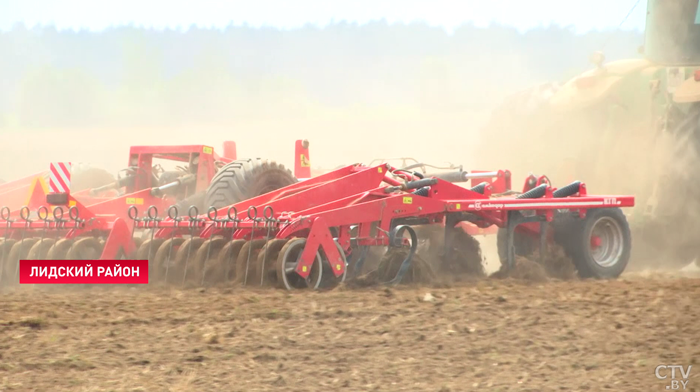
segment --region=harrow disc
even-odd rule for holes
[[[256,264],[256,276],[261,277],[260,282],[260,286],[276,286],[277,284],[276,261],[279,256],[280,251],[289,240],[287,239],[274,239],[267,242],[259,252]]]
[[[322,280],[319,288],[330,289],[335,288],[340,284],[344,282],[348,273],[348,264],[344,249],[342,247],[338,242],[335,242],[337,248],[340,254],[342,261],[345,266],[344,272],[339,276],[336,277],[334,273],[331,265],[326,255],[324,255],[323,260],[322,268],[323,268]]]
[[[213,264],[211,273],[208,272],[209,276],[217,276],[220,274],[225,282],[231,281],[236,279],[236,262],[242,248],[248,241],[240,239],[231,241],[225,244],[218,255],[217,263]]]
[[[149,267],[159,248],[165,241],[164,239],[160,238],[155,238],[153,239],[148,239],[142,242],[138,248],[136,254],[136,258],[139,260],[149,260]]]
[[[322,278],[322,259],[319,251],[317,253],[309,275],[305,280],[294,271],[300,260],[302,252],[306,244],[306,238],[294,238],[287,242],[281,250],[280,250],[276,265],[278,286],[290,290],[308,288],[317,289],[320,285]]]
[[[63,238],[55,242],[52,246],[47,253],[46,258],[52,260],[63,260],[67,259],[67,255],[74,242],[72,239]]]
[[[102,253],[103,245],[99,239],[94,237],[84,237],[75,241],[67,252],[66,258],[72,260],[92,260],[99,259]]]
[[[34,244],[30,250],[28,254],[27,259],[36,260],[41,259],[45,259],[48,254],[50,250],[57,241],[54,239],[43,238]]]
[[[236,282],[244,285],[253,284],[261,280],[256,267],[258,256],[267,241],[266,239],[255,239],[244,244],[239,253],[236,262]]]
[[[9,255],[12,248],[17,241],[13,239],[0,239],[0,287],[4,283],[9,283],[11,275],[10,274],[10,261]]]
[[[205,241],[198,249],[193,262],[194,269],[197,274],[197,279],[203,286],[206,280],[211,281],[217,280],[216,276],[211,275],[212,265],[218,261],[218,255],[227,241],[221,236],[216,236]]]
[[[167,282],[186,284],[189,279],[190,281],[194,275],[195,279],[199,273],[191,260],[203,243],[204,239],[200,237],[192,237],[184,241],[178,250],[174,262],[171,266],[171,270],[168,274],[168,278]]]
[[[158,250],[165,240],[161,238],[154,238],[143,241],[136,251],[136,256],[135,254],[137,260],[148,260],[149,272],[149,276],[154,273],[155,268],[154,265],[155,264],[154,260]]]
[[[173,259],[176,255],[181,245],[184,243],[185,239],[180,237],[176,237],[165,240],[159,247],[155,255],[152,263],[151,278],[150,277],[151,282],[162,282],[167,280],[173,263]]]
[[[18,283],[18,276],[19,260],[23,259],[27,259],[30,250],[39,240],[39,238],[26,238],[26,239],[15,242],[12,246],[4,263],[4,269],[3,273],[5,284],[13,284]]]

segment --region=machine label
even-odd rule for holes
[[[605,205],[617,205],[621,204],[621,201],[619,201],[615,198],[604,198],[603,203]]]
[[[300,163],[301,167],[310,167],[310,163],[308,159],[306,158],[305,154],[301,154],[300,157]]]
[[[214,148],[205,146],[204,148],[203,146],[203,153],[206,154],[211,154],[213,153],[213,149]]]
[[[142,198],[126,198],[126,204],[129,205],[143,205],[144,201],[144,199]]]
[[[412,197],[403,197],[403,204],[412,204]]]

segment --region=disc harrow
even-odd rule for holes
[[[155,255],[150,260],[153,279],[171,284],[206,286],[220,284],[275,287],[288,290],[333,288],[347,280],[350,268],[353,280],[364,274],[364,263],[370,247],[385,247],[389,253],[403,250],[402,263],[382,264],[383,283],[392,285],[400,283],[409,271],[420,270],[429,275],[444,273],[482,276],[481,256],[475,239],[454,236],[461,222],[469,222],[479,227],[498,226],[505,234],[506,242],[498,245],[507,250],[502,262],[511,267],[524,237],[541,244],[544,255],[547,243],[555,240],[547,224],[567,220],[567,235],[584,238],[588,234],[589,253],[581,253],[581,247],[568,246],[581,269],[585,269],[601,246],[622,246],[615,265],[626,265],[630,241],[612,245],[590,233],[587,214],[596,211],[615,211],[634,204],[634,196],[592,196],[587,194],[585,184],[575,182],[559,189],[553,188],[545,176],[528,180],[522,192],[501,192],[508,196],[492,197],[493,186],[485,181],[467,189],[437,177],[421,178],[384,164],[372,167],[352,165],[225,208],[210,207],[204,215],[193,205],[184,217],[175,205],[161,219],[156,207],[150,207],[141,218],[135,205],[128,209],[135,228],[151,228],[152,238],[140,245],[139,255]],[[439,261],[418,267],[412,263],[421,256],[418,234],[426,226],[443,228]],[[476,266],[456,246],[471,248],[479,259]],[[603,269],[597,278],[613,277],[620,274]],[[448,259],[464,265],[449,265]],[[394,277],[387,277],[386,271],[393,271]],[[621,238],[629,238],[624,231]]]
[[[444,275],[484,276],[478,244],[461,226],[464,221],[481,228],[498,227],[501,262],[508,268],[515,267],[515,255],[539,246],[540,256],[545,254],[548,242],[561,244],[575,263],[581,277],[615,278],[624,270],[631,248],[628,226],[620,208],[634,206],[634,196],[588,196],[585,184],[578,181],[558,189],[553,187],[545,176],[528,178],[522,192],[511,191],[508,180],[505,187],[485,181],[466,189],[447,180],[450,176],[431,177],[396,169],[385,163],[377,166],[351,165],[221,208],[210,206],[204,214],[193,204],[184,214],[180,205],[172,205],[164,212],[155,204],[140,213],[136,204],[125,210],[130,223],[120,217],[101,217],[75,200],[64,217],[65,206],[41,207],[33,220],[26,207],[21,210],[19,219],[14,219],[8,208],[0,212],[0,226],[4,238],[0,247],[3,257],[0,272],[16,283],[17,260],[24,258],[77,259],[109,259],[132,258],[149,260],[149,283],[192,287],[226,285],[302,290],[333,289],[349,279],[396,285],[406,280],[419,283]],[[371,248],[386,249],[386,254],[367,272]],[[490,173],[496,178],[511,178],[508,171]],[[147,237],[137,238],[136,232],[149,233]]]

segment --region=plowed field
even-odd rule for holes
[[[479,282],[439,288],[418,287],[347,289],[342,287],[330,292],[287,293],[278,290],[224,289],[177,290],[123,287],[69,288],[23,287],[1,293],[0,300],[0,391],[328,391],[455,391],[486,390],[559,391],[563,390],[662,391],[669,383],[655,378],[653,369],[660,364],[686,366],[700,361],[700,319],[696,301],[700,298],[700,278],[630,276],[616,281],[531,282],[486,279]],[[700,367],[692,369],[687,391],[700,388]]]

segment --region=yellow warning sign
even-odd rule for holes
[[[461,209],[461,204],[459,203],[456,204],[456,209],[459,210]]]
[[[49,192],[48,186],[43,176],[39,176],[34,179],[34,180],[31,185],[24,205],[29,205],[30,203],[31,197],[34,192],[36,187],[40,185],[42,189],[44,194],[48,194]]]
[[[301,167],[310,167],[310,163],[308,159],[306,158],[305,154],[301,154],[300,157],[300,163]]]
[[[380,173],[384,172],[383,171],[382,167],[378,167],[378,172]]]
[[[412,197],[403,197],[403,204],[412,204]]]
[[[142,198],[126,198],[126,204],[129,205],[143,205],[144,201],[144,199]]]
[[[213,153],[213,149],[212,147],[204,146],[203,149],[203,153],[206,154],[211,154]]]

